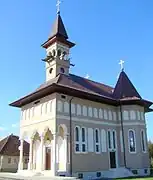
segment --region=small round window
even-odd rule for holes
[[[51,74],[53,70],[53,68],[50,68],[49,73]]]
[[[65,73],[65,71],[63,67],[60,68],[61,73]]]

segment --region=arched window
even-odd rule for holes
[[[101,146],[102,152],[107,152],[106,143],[106,132],[103,128],[101,131]]]
[[[95,129],[95,152],[98,153],[100,152],[100,139],[99,130],[97,129]]]
[[[83,116],[87,116],[87,107],[85,106],[83,106]]]
[[[144,130],[141,130],[141,140],[142,152],[146,152],[146,141],[145,134]]]
[[[88,109],[88,113],[89,117],[92,117],[93,116],[92,107],[89,107]]]
[[[81,135],[82,141],[81,139],[82,148],[82,152],[86,152],[87,148],[86,150],[86,146],[87,142],[86,144],[87,140],[86,133],[86,129],[83,127],[81,131]]]
[[[60,51],[62,50],[58,49],[57,54],[58,57],[60,57],[62,52]]]
[[[113,143],[113,149],[116,149],[116,131],[114,130],[112,131]]]
[[[129,115],[128,111],[124,110],[123,113],[123,119],[125,120],[129,120]]]
[[[141,119],[140,115],[141,117],[140,112],[138,109],[137,114],[137,119],[140,120]]]
[[[69,113],[69,103],[68,102],[64,102],[64,111],[65,113]]]
[[[94,117],[97,118],[98,118],[98,113],[97,108],[94,108]]]
[[[72,114],[75,114],[76,112],[75,104],[71,104],[71,110]]]
[[[62,101],[58,101],[57,104],[57,108],[58,112],[63,112],[63,102]]]
[[[56,54],[56,52],[54,48],[52,51],[52,55],[55,56]]]
[[[135,153],[136,152],[136,148],[135,135],[135,131],[133,130],[129,130],[128,134],[129,144],[129,150],[131,153]]]
[[[112,120],[112,111],[110,110],[108,111],[109,119],[110,120]]]
[[[99,118],[102,119],[103,119],[103,110],[101,109],[99,109]]]
[[[80,128],[79,127],[75,127],[75,151],[78,152],[80,151]]]
[[[64,74],[65,72],[65,70],[62,66],[60,69],[60,72]]]
[[[131,110],[130,113],[130,118],[131,120],[135,120],[136,118],[136,112],[133,110]]]
[[[111,139],[111,132],[112,131],[108,130],[108,149],[112,149],[112,147],[111,144],[112,146]]]
[[[105,108],[104,110],[104,119],[107,120],[108,118],[107,110]]]
[[[81,115],[81,105],[77,104],[77,115]]]

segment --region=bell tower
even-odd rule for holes
[[[46,49],[47,56],[46,57],[46,58],[42,60],[45,61],[46,67],[46,81],[50,80],[54,78],[60,73],[67,74],[67,75],[69,74],[70,64],[71,66],[70,61],[69,54],[70,48],[72,48],[75,44],[73,43],[68,40],[68,36],[65,28],[61,17],[60,15],[60,11],[58,11],[57,14],[57,16],[53,26],[52,29],[51,33],[47,41],[42,44],[42,47]]]

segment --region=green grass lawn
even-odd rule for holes
[[[134,179],[139,180],[153,180],[153,177],[147,177],[141,178],[137,177],[139,178],[134,177],[136,178],[131,178],[127,179],[129,178],[117,179],[120,180],[130,180]]]

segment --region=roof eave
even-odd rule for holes
[[[122,105],[139,105],[144,107],[146,112],[151,112],[152,110],[151,111],[150,107],[153,103],[153,102],[147,100],[141,99],[131,99],[127,100],[121,99],[120,102]]]
[[[49,86],[39,90],[24,97],[8,105],[20,108],[25,105],[38,100],[39,99],[43,97],[51,94],[56,92],[63,93],[68,95],[77,97],[90,100],[93,101],[101,102],[113,105],[118,105],[118,101],[117,101],[114,99],[107,97],[98,95],[76,89],[69,87],[61,85],[54,83]]]
[[[52,93],[52,90],[54,93],[54,84],[56,83],[54,83],[49,86],[39,90],[28,95],[20,99],[9,104],[11,106],[20,108],[21,107],[27,104],[37,100],[43,97],[44,96],[46,96]]]
[[[58,41],[66,45],[70,48],[71,48],[76,45],[75,44],[75,43],[72,42],[67,40],[67,39],[64,38],[56,35],[50,38],[41,45],[43,48],[47,48],[55,42],[57,41],[58,43]]]

